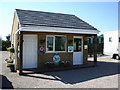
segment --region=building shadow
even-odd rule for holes
[[[12,82],[10,82],[6,76],[2,75],[0,75],[0,88],[3,89],[13,89]]]
[[[41,74],[36,74],[35,76],[32,74],[25,74],[24,76],[37,78],[40,79],[56,80],[60,81],[66,84],[74,84],[90,80],[100,78],[102,77],[114,75],[119,73],[118,70],[118,65],[119,63],[108,62],[104,62],[100,61],[96,67],[91,68],[87,68],[79,69],[69,70],[54,72],[44,73],[44,75],[47,77],[43,77],[43,75],[41,77]],[[54,78],[49,78],[46,76],[51,76]]]

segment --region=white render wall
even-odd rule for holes
[[[105,32],[104,35],[104,54],[109,55],[113,55],[114,53],[118,53],[118,43],[119,39],[118,35],[118,31],[112,31],[108,32]],[[112,42],[109,42],[109,38],[111,37],[112,38]]]

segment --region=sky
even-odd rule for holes
[[[72,14],[73,14],[77,16],[81,19],[85,21],[96,28],[100,31],[100,34],[102,34],[107,31],[119,30],[118,29],[118,2],[0,2],[0,35],[2,38],[3,39],[5,40],[7,35],[10,34],[11,34],[13,19],[13,17],[15,9],[33,10],[43,11],[59,13]]]

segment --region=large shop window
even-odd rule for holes
[[[46,46],[47,50],[46,48],[47,52],[58,52],[56,51],[62,52],[66,51],[66,36],[47,36],[47,48]]]

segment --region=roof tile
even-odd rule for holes
[[[53,27],[70,28],[81,29],[98,30],[97,29],[90,25],[86,22],[85,22],[76,16],[75,15],[67,14],[56,13],[48,12],[38,11],[26,10],[16,9],[17,14],[21,25],[23,27],[38,26],[42,26]]]

